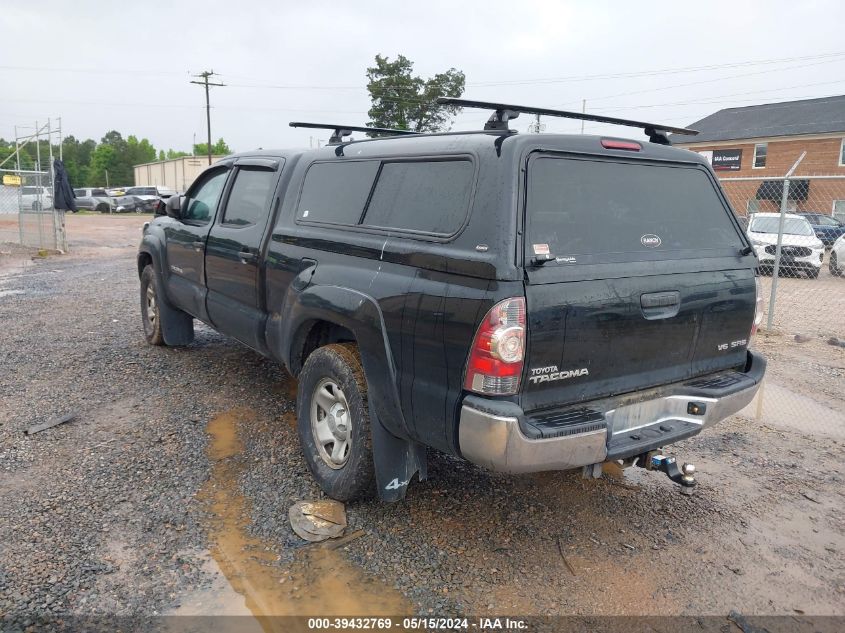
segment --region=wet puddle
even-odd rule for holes
[[[407,614],[413,610],[399,592],[356,568],[341,552],[321,544],[304,547],[298,553],[294,563],[286,567],[278,567],[267,543],[249,534],[247,529],[250,512],[249,501],[239,492],[238,479],[244,467],[237,460],[244,449],[237,431],[239,424],[249,421],[254,415],[247,409],[237,409],[216,416],[208,424],[210,439],[207,451],[212,467],[211,477],[198,496],[211,510],[209,529],[211,548],[208,569],[211,574],[218,568],[227,583],[218,576],[209,592],[183,601],[182,613],[194,612],[224,614],[250,613],[264,632],[290,630],[290,621],[274,620],[268,616],[291,615],[366,615],[370,616]],[[287,508],[277,508],[281,520],[286,520]]]

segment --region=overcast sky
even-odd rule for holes
[[[34,121],[61,116],[64,134],[98,140],[111,129],[149,139],[158,148],[190,149],[194,132],[199,143],[206,138],[203,88],[190,84],[191,74],[212,68],[228,86],[212,90],[212,136],[223,137],[234,150],[308,145],[315,131],[289,129],[291,119],[366,124],[369,103],[364,72],[376,54],[408,56],[424,78],[452,67],[465,71],[468,98],[580,110],[584,98],[588,111],[685,126],[721,108],[845,93],[845,4],[841,0],[665,2],[527,2],[425,2],[373,1],[337,2],[140,0],[135,2],[12,0],[3,3],[0,25],[0,137],[13,138],[15,125],[34,125]],[[455,121],[454,129],[479,128],[487,114],[466,109]],[[545,119],[546,131],[580,132],[580,122]],[[530,120],[523,115],[513,126],[524,132]],[[588,123],[587,133],[609,129]]]

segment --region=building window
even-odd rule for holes
[[[767,148],[767,143],[762,143],[760,144],[755,144],[754,151],[753,164],[753,168],[762,168],[766,166]]]
[[[833,200],[833,211],[832,216],[841,221],[845,222],[845,200]]]
[[[845,138],[843,138],[840,147],[839,166],[845,166]]]

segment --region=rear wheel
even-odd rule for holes
[[[807,270],[807,275],[809,279],[817,279],[819,275],[820,271],[820,268],[812,268]]]
[[[100,212],[101,213],[106,213],[110,210],[108,205],[104,203],[101,203],[97,205],[95,210]]]
[[[303,452],[309,468],[321,488],[328,496],[341,501],[347,501],[364,495],[373,489],[374,473],[367,399],[367,386],[357,347],[353,344],[331,344],[318,349],[308,356],[299,378],[297,401],[298,432]]]
[[[829,271],[831,275],[836,276],[842,276],[843,272],[839,270],[839,266],[836,252],[831,251],[829,259]]]

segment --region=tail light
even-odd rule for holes
[[[526,312],[525,301],[522,296],[501,301],[490,309],[479,326],[474,338],[467,366],[464,388],[479,394],[492,395],[512,395],[518,392],[524,360],[526,333]]]
[[[761,286],[759,278],[755,277],[756,298],[754,319],[751,330],[750,337],[752,337],[756,334],[763,317],[763,300]]]

